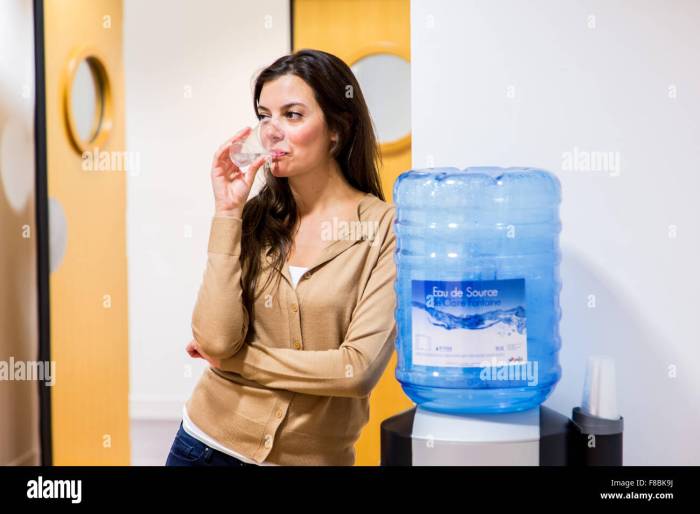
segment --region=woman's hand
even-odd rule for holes
[[[214,358],[207,355],[202,351],[195,339],[191,340],[186,347],[187,353],[193,358],[201,358],[207,361],[212,367],[219,368],[221,364],[220,360]]]
[[[216,214],[241,217],[244,205],[250,192],[257,171],[266,160],[266,156],[261,156],[250,165],[246,174],[230,160],[229,149],[233,143],[249,136],[252,128],[246,127],[222,145],[215,154],[213,161],[211,174],[215,204]]]

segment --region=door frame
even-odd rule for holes
[[[49,235],[47,160],[46,101],[44,36],[44,11],[43,0],[33,0],[34,22],[35,105],[34,122],[35,180],[35,229],[37,249],[38,325],[38,361],[49,362],[51,357],[50,344]],[[52,466],[51,407],[51,389],[45,382],[39,381],[39,422],[41,466]]]

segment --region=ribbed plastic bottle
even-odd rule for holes
[[[406,394],[417,404],[429,410],[454,414],[512,412],[535,408],[550,395],[561,376],[559,323],[561,316],[559,297],[561,286],[559,267],[561,256],[559,247],[561,187],[556,175],[541,169],[527,168],[472,167],[462,170],[455,168],[435,168],[406,171],[398,177],[393,189],[393,199],[397,209],[394,229],[397,237],[395,260],[397,267],[397,363],[396,376]]]

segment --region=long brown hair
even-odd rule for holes
[[[260,94],[265,83],[287,74],[296,75],[307,83],[314,92],[315,99],[321,108],[330,131],[338,131],[338,141],[330,151],[337,162],[345,178],[351,186],[365,193],[371,193],[384,201],[378,169],[382,161],[368,108],[356,78],[347,64],[333,54],[313,49],[304,49],[280,58],[260,72],[254,83],[253,107],[257,116]],[[294,241],[292,232],[299,218],[287,177],[275,177],[269,170],[265,170],[265,184],[256,196],[247,201],[243,210],[243,230],[241,244],[241,254],[243,303],[250,317],[249,329],[253,326],[255,294],[258,279],[263,265],[261,257],[263,249],[272,259],[271,264],[279,270],[283,269]],[[260,290],[264,290],[269,285],[269,280]],[[282,274],[277,275],[278,284]]]

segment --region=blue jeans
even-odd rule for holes
[[[165,466],[229,466],[238,467],[255,466],[255,464],[246,463],[232,456],[212,448],[192,436],[185,431],[181,423],[172,445]]]

